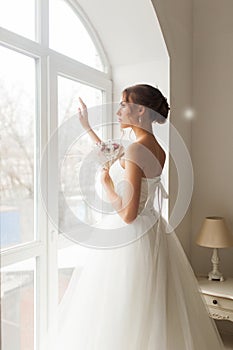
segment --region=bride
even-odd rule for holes
[[[141,84],[124,89],[117,114],[121,129],[132,128],[136,138],[135,142],[128,146],[118,163],[122,185],[119,191],[115,190],[115,181],[112,177],[109,166],[104,166],[101,172],[101,181],[107,197],[114,210],[114,215],[105,215],[101,223],[107,233],[115,227],[123,227],[123,235],[130,233],[127,239],[117,247],[106,249],[85,249],[90,251],[90,258],[80,274],[75,269],[68,287],[59,307],[58,330],[55,349],[80,350],[215,350],[225,349],[213,319],[209,318],[206,307],[200,294],[195,276],[174,231],[168,234],[165,232],[167,223],[161,215],[162,201],[167,195],[161,183],[160,178],[166,158],[165,153],[153,134],[152,123],[164,123],[170,110],[166,99],[159,90],[149,85]],[[87,107],[80,98],[79,122],[96,144],[101,141],[91,128],[88,118]],[[159,202],[158,211],[154,207],[155,199]]]

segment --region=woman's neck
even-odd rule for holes
[[[135,135],[137,141],[138,141],[146,136],[151,135],[153,135],[152,125],[150,124],[151,125],[147,127],[147,128],[135,126],[132,126],[132,129]]]

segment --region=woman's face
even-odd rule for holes
[[[120,106],[116,114],[117,114],[119,123],[121,124],[121,128],[125,128],[130,127],[133,125],[136,125],[138,121],[138,117],[136,112],[136,108],[137,106],[132,103],[126,102],[123,97],[121,103],[120,101]]]

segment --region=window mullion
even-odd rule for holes
[[[48,49],[45,47],[36,42],[21,36],[6,29],[0,27],[0,43],[4,46],[11,48],[21,53],[24,53],[29,56],[37,58],[47,53]]]
[[[103,87],[102,85],[109,83],[109,79],[110,77],[109,73],[102,72],[85,64],[81,62],[78,62],[74,59],[56,51],[49,49],[49,55],[53,57],[53,60],[56,65],[59,72],[64,72],[68,73],[72,75],[72,77],[78,76],[80,77],[78,78],[83,80],[83,82],[87,83],[88,81],[93,84],[94,84],[95,81],[95,88],[97,83],[100,86],[98,87]]]
[[[47,0],[37,0],[36,13],[36,40],[44,46],[47,47],[49,46],[49,1]]]
[[[113,138],[113,134],[112,111],[111,95],[112,89],[112,83],[111,81],[107,81],[109,82],[105,85],[105,89],[103,93],[103,104],[105,108],[103,110],[103,123],[111,127],[103,128],[103,139],[111,139]]]
[[[48,138],[48,202],[48,214],[50,218],[48,222],[47,248],[48,254],[47,266],[48,302],[48,312],[47,316],[48,328],[48,334],[49,340],[53,335],[53,331],[56,326],[56,314],[58,302],[58,281],[57,258],[58,223],[58,139],[56,133],[58,121],[57,94],[57,74],[54,62],[50,56],[48,64],[49,64],[48,70],[49,74],[48,105]]]
[[[46,349],[46,337],[48,326],[47,318],[48,310],[48,296],[47,292],[48,284],[48,278],[47,267],[48,263],[47,248],[47,230],[48,220],[46,206],[47,208],[48,196],[48,185],[47,153],[44,150],[47,144],[48,134],[47,118],[48,112],[47,108],[48,102],[48,61],[47,56],[42,56],[40,60],[38,60],[37,65],[37,115],[38,119],[37,126],[37,163],[39,167],[38,172],[39,181],[38,186],[37,216],[38,220],[37,231],[37,239],[40,239],[44,245],[44,250],[42,255],[36,259],[36,276],[35,285],[36,289],[35,302],[36,309],[35,316],[35,350],[42,350]],[[43,163],[46,167],[40,167]]]
[[[42,242],[30,242],[25,244],[24,244],[13,247],[10,248],[2,251],[1,254],[1,267],[3,267],[23,261],[29,259],[33,257],[39,256],[44,253],[45,248]]]

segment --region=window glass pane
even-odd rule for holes
[[[34,287],[35,275],[35,259],[31,259],[2,268],[1,273],[1,311],[2,333],[2,350],[34,350],[34,293],[35,291]]]
[[[102,103],[102,91],[99,89],[97,89],[70,79],[58,76],[58,114],[59,118],[58,122],[60,126],[64,122],[69,118],[75,114],[77,114],[77,110],[80,106],[79,102],[78,97],[81,97],[84,101],[89,109],[91,109],[100,106]],[[99,109],[96,109],[95,112],[99,113]]]
[[[93,126],[98,123],[93,123],[94,119],[98,121],[99,127],[94,128],[95,132],[102,138],[102,125],[100,125],[102,120],[102,91],[63,77],[58,77],[58,108],[59,124],[62,131],[59,135],[59,149],[63,149],[63,145],[66,144],[66,152],[62,160],[61,167],[59,170],[60,175],[59,196],[59,222],[60,228],[68,227],[72,221],[70,215],[73,215],[82,222],[89,223],[97,222],[100,219],[101,213],[91,210],[90,206],[85,203],[83,195],[84,188],[81,189],[79,183],[79,174],[83,159],[92,148],[93,144],[88,135],[81,129],[80,134],[72,135],[75,131],[69,123],[70,119],[74,117],[74,124],[76,127],[75,118],[77,118],[77,125],[79,125],[77,114],[77,109],[79,105],[78,96],[82,97],[88,108],[90,124]],[[93,183],[93,188],[87,187],[93,197],[96,195],[95,183]]]
[[[5,248],[30,241],[34,239],[34,143],[35,103],[35,63],[34,59],[5,48],[0,46],[0,54],[2,63],[0,67],[0,127],[1,131],[0,146],[0,217],[1,239],[1,248]]]
[[[0,3],[0,26],[5,28],[18,34],[26,37],[33,40],[35,39],[35,0],[2,0]]]
[[[87,65],[99,70],[103,70],[103,66],[101,62],[100,57],[93,42],[78,16],[70,6],[65,0],[50,0],[50,47],[55,50]]]

